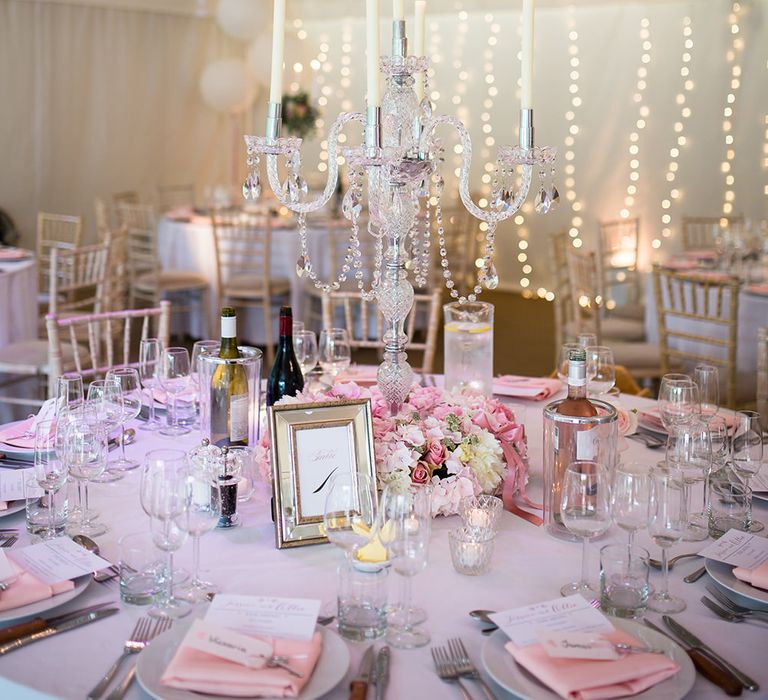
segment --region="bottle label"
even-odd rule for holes
[[[248,394],[243,394],[230,397],[230,441],[233,442],[247,441],[248,437]]]
[[[221,316],[221,338],[236,338],[236,317],[232,316],[231,317],[227,317]]]

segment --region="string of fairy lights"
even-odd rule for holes
[[[573,7],[568,9],[568,35],[569,43],[568,48],[570,72],[569,77],[569,92],[571,96],[568,108],[564,115],[568,126],[568,131],[563,142],[566,148],[564,154],[565,164],[563,168],[565,176],[564,183],[566,201],[570,203],[571,211],[570,227],[568,231],[573,247],[580,248],[583,244],[581,236],[581,229],[583,222],[580,212],[582,204],[577,200],[576,183],[575,146],[577,137],[580,132],[578,119],[583,100],[580,95],[580,76],[579,35],[576,28]]]
[[[725,146],[725,156],[721,164],[721,172],[724,176],[725,182],[724,197],[722,207],[723,217],[729,217],[733,212],[735,197],[735,180],[734,163],[736,152],[734,147],[733,124],[733,117],[741,82],[741,56],[744,46],[744,40],[740,33],[739,19],[742,7],[740,2],[736,1],[732,3],[728,20],[732,37],[731,45],[726,54],[726,60],[730,68],[730,83],[723,112],[722,128]]]
[[[682,192],[676,183],[681,152],[688,144],[685,128],[686,123],[690,120],[692,113],[689,97],[695,86],[691,76],[692,51],[694,46],[692,23],[690,16],[685,16],[682,23],[683,49],[681,60],[680,76],[682,81],[682,90],[676,94],[676,104],[680,107],[679,118],[674,123],[673,128],[675,141],[669,152],[669,159],[665,176],[665,180],[669,188],[666,195],[661,202],[661,237],[655,237],[651,242],[652,249],[660,249],[664,239],[671,238],[673,231],[671,224],[672,219],[670,211],[674,202],[681,198]]]

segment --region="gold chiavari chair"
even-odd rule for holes
[[[606,308],[611,315],[623,318],[642,319],[644,315],[644,307],[641,303],[642,294],[637,266],[639,242],[639,217],[600,222],[598,241],[598,268],[600,273]]]
[[[40,301],[48,301],[44,291],[49,288],[49,280],[48,275],[50,267],[51,251],[54,247],[61,249],[74,249],[81,245],[83,222],[82,216],[67,215],[44,212],[39,212],[37,218],[37,230],[36,251],[39,274],[39,281],[38,286],[42,293]]]
[[[712,250],[716,248],[717,241],[724,228],[743,222],[743,216],[729,217],[686,217],[682,218],[682,242],[684,251],[701,250]]]
[[[118,225],[130,229],[155,229],[157,225],[155,210],[153,206],[148,204],[130,203],[118,203],[116,206],[116,216]]]
[[[717,273],[680,273],[655,266],[653,271],[654,289],[660,340],[662,365],[665,373],[669,371],[671,363],[675,360],[679,364],[706,362],[723,367],[725,371],[727,405],[732,408],[736,406],[736,389],[739,293],[741,284],[737,278],[724,276]]]
[[[139,194],[135,191],[123,191],[114,194],[112,200],[115,207],[121,204],[139,204],[140,202]]]
[[[111,229],[110,212],[105,201],[101,197],[96,197],[94,200],[94,210],[95,218],[99,240],[104,240],[106,233]]]
[[[163,214],[173,209],[181,207],[193,207],[195,203],[195,188],[194,184],[179,184],[175,185],[160,185],[157,189],[157,199],[159,211]]]

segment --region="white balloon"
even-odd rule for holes
[[[250,106],[255,97],[255,87],[245,62],[238,59],[226,59],[212,62],[206,66],[201,75],[199,83],[200,91],[205,102],[217,111],[228,112],[238,112]]]
[[[263,34],[258,37],[250,44],[247,54],[247,61],[250,72],[256,82],[261,85],[268,86],[271,80],[271,62],[272,40],[271,34]],[[292,66],[297,62],[303,62],[306,51],[304,46],[305,42],[300,41],[295,35],[289,33],[285,35],[284,54],[285,76],[286,83],[293,74]],[[304,65],[305,70],[308,70],[308,66]]]
[[[238,39],[246,41],[253,39],[263,31],[271,26],[273,11],[273,3],[269,0],[219,0],[216,10],[216,18],[219,25],[226,33]]]

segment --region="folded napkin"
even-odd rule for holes
[[[756,294],[764,295],[768,295],[768,281],[763,283],[752,284],[746,287],[745,291]]]
[[[13,424],[0,427],[0,443],[4,443],[10,446],[25,449],[34,449],[34,430],[35,418],[29,418]],[[28,432],[30,436],[25,436]]]
[[[160,680],[161,685],[197,692],[236,697],[296,697],[309,680],[322,650],[322,635],[317,631],[310,642],[277,638],[261,637],[265,641],[271,643],[274,655],[288,657],[290,666],[304,677],[300,679],[281,668],[252,668],[215,656],[185,645],[189,635],[183,641]]]
[[[641,410],[638,414],[638,421],[641,426],[656,432],[667,433],[665,426],[664,428],[657,406],[647,410]],[[736,424],[736,415],[731,411],[726,411],[720,410],[717,415],[723,418],[728,428],[733,428]]]
[[[502,375],[493,379],[493,394],[497,395],[536,400],[545,400],[558,392],[562,387],[562,383],[559,379],[542,377],[530,377],[511,375]]]
[[[0,261],[12,261],[25,259],[31,256],[31,251],[20,248],[0,248]]]
[[[768,590],[768,560],[753,569],[748,569],[740,567],[734,567],[733,572],[734,576],[740,580],[750,584],[755,587]]]
[[[377,383],[377,377],[378,365],[352,365],[339,374],[335,379],[335,383],[344,382],[354,382],[359,385],[372,385]]]
[[[679,669],[678,663],[662,654],[631,653],[610,661],[550,657],[540,643],[520,648],[509,641],[505,647],[518,663],[546,685],[562,697],[571,700],[600,700],[623,697],[637,694],[675,674]],[[619,629],[605,637],[613,643],[623,642],[635,645],[642,644]]]
[[[191,403],[198,400],[198,391],[195,389],[188,389],[178,394],[176,398],[177,402]],[[153,395],[155,400],[158,404],[165,405],[170,402],[170,400],[166,392],[160,388],[153,389]]]
[[[682,271],[694,270],[699,267],[698,263],[694,260],[686,258],[675,258],[665,261],[662,265],[663,267],[671,270]]]
[[[73,589],[74,585],[73,581],[69,580],[50,585],[43,582],[23,569],[14,562],[9,560],[17,577],[7,580],[10,584],[8,588],[0,593],[0,612],[8,611],[26,605],[40,601]]]

